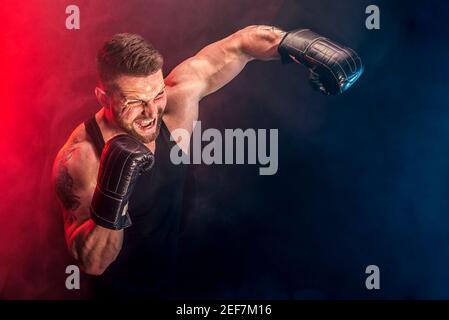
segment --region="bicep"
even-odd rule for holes
[[[193,84],[191,93],[200,100],[205,96],[214,92],[225,85],[240,73],[250,58],[240,50],[240,38],[239,34],[233,34],[221,40],[211,44],[205,47],[194,56],[186,60],[179,65],[167,76],[166,81],[170,86],[183,85],[188,83]]]

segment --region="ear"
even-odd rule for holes
[[[97,86],[95,89],[95,94],[99,103],[102,107],[107,108],[109,105],[108,98],[104,90]]]

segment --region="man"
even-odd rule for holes
[[[59,152],[54,163],[53,179],[64,213],[66,239],[69,250],[80,266],[88,274],[93,275],[95,292],[102,297],[170,297],[181,205],[185,166],[172,164],[169,156],[171,148],[176,144],[187,154],[189,147],[189,139],[170,141],[170,132],[180,127],[192,134],[193,122],[198,118],[198,105],[202,98],[214,92],[229,82],[252,60],[270,60],[281,59],[283,63],[296,62],[310,68],[310,79],[313,86],[326,94],[339,94],[351,86],[361,74],[363,69],[360,59],[355,52],[306,29],[285,32],[272,26],[250,26],[206,47],[179,65],[164,79],[162,71],[163,59],[157,50],[137,34],[117,34],[106,42],[97,55],[99,83],[95,93],[101,108],[93,118],[79,125]]]

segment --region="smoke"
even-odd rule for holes
[[[1,13],[2,29],[6,32],[2,39],[1,66],[5,72],[2,87],[1,130],[1,147],[3,151],[0,163],[4,169],[0,177],[1,188],[0,211],[4,223],[0,237],[0,297],[14,299],[80,298],[87,295],[87,289],[81,292],[69,292],[64,288],[65,266],[73,262],[66,251],[62,227],[62,218],[49,178],[54,157],[75,127],[98,109],[93,92],[96,82],[95,55],[103,40],[117,32],[134,32],[143,35],[159,49],[166,58],[165,73],[183,60],[198,51],[205,45],[252,23],[269,22],[280,6],[280,1],[262,1],[265,10],[258,10],[249,0],[236,4],[225,1],[117,1],[77,1],[76,5],[80,8],[81,30],[66,30],[65,25],[65,9],[68,4],[63,1],[42,1],[34,3],[10,2],[8,13]]]
[[[372,1],[251,1],[200,0],[176,1],[77,1],[81,15],[81,30],[65,30],[66,2],[45,0],[38,3],[7,1],[9,10],[0,12],[3,33],[0,60],[3,77],[1,89],[0,164],[0,213],[3,224],[0,234],[0,297],[11,299],[83,298],[89,296],[88,277],[82,277],[81,292],[65,290],[65,267],[73,262],[66,251],[61,215],[49,178],[54,157],[74,128],[99,109],[93,93],[96,83],[95,54],[104,39],[117,32],[138,32],[156,46],[165,57],[164,74],[206,45],[250,24],[273,24],[285,29],[307,27],[356,49],[365,63],[365,73],[348,93],[339,97],[325,97],[309,89],[305,68],[273,62],[251,62],[233,82],[201,102],[200,115],[204,128],[279,128],[279,172],[274,176],[260,177],[257,166],[192,166],[187,193],[179,270],[180,296],[210,298],[447,298],[448,239],[447,234],[448,146],[447,75],[447,32],[444,1],[426,6],[377,1],[381,11],[381,30],[369,31],[364,27],[365,9]],[[381,291],[374,296],[363,288],[367,264],[378,264],[381,271]]]

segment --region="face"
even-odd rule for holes
[[[141,141],[146,144],[155,140],[159,133],[163,112],[165,108],[167,100],[164,81],[162,71],[160,70],[148,76],[143,76],[139,77],[126,75],[118,77],[114,82],[114,89],[108,92],[109,102],[109,109],[113,122],[123,130],[137,138]]]

